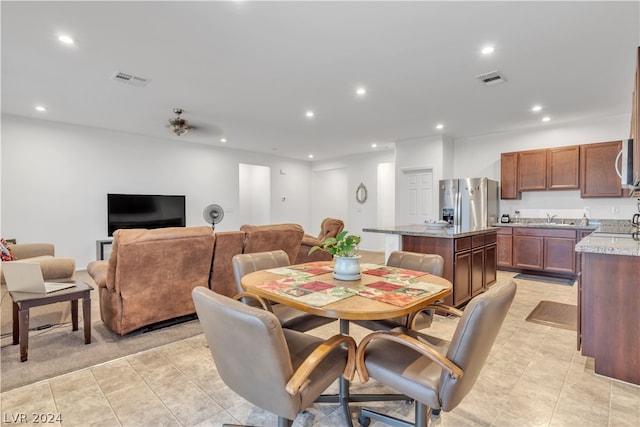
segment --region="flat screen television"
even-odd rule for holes
[[[145,229],[186,226],[185,195],[153,195],[131,194],[107,194],[108,221],[108,236],[112,236],[115,229],[145,228]]]

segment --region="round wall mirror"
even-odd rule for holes
[[[366,202],[367,198],[367,190],[364,184],[362,183],[357,187],[356,194],[356,200],[360,203],[362,204]]]

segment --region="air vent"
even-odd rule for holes
[[[143,77],[116,71],[112,77],[113,80],[118,81],[122,83],[139,87],[145,87],[150,81],[150,79]]]
[[[504,83],[506,80],[504,76],[499,72],[498,70],[476,76],[481,82],[487,86],[495,85],[500,83]]]

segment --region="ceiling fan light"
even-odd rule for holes
[[[186,120],[181,118],[180,115],[184,111],[176,108],[173,112],[178,116],[169,120],[170,126],[171,131],[178,136],[184,135],[188,133],[191,128]]]

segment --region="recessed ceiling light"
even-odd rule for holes
[[[441,123],[438,124],[434,127],[439,130],[443,129],[444,127],[445,126]]]
[[[226,143],[227,141],[227,139],[225,138],[221,138],[220,141],[222,143]]]
[[[482,54],[486,55],[490,54],[494,52],[494,47],[490,46],[485,46],[481,51]]]
[[[377,146],[377,144],[376,143],[372,143],[371,146],[371,148],[376,148]]]
[[[314,157],[314,155],[313,154],[309,154],[308,157],[309,159],[313,159]]]
[[[543,117],[541,120],[543,121],[541,122],[546,122],[550,121],[550,117],[548,116]]]
[[[358,96],[362,96],[366,94],[366,89],[364,87],[360,87],[356,89],[356,93]]]
[[[58,40],[63,43],[66,44],[70,44],[68,45],[74,44],[74,40],[72,37],[63,34],[63,35],[58,36]]]
[[[536,112],[538,112],[542,110],[542,106],[538,105],[534,105],[531,109],[531,111]]]
[[[41,112],[45,112],[47,110],[46,107],[45,107],[41,105],[38,105],[34,108],[38,111]]]
[[[305,116],[308,118],[313,118],[315,115],[313,111],[309,110],[310,111],[306,111]]]

